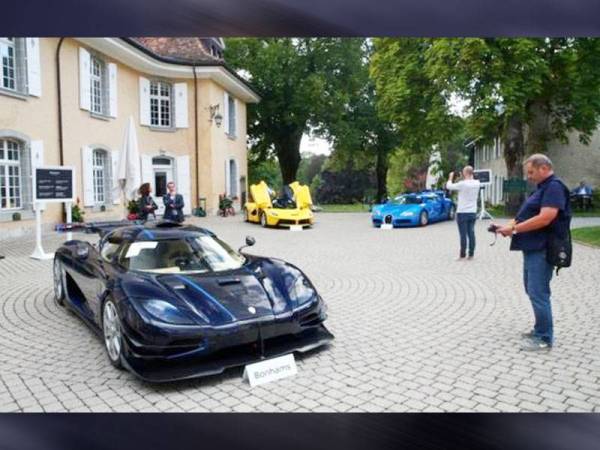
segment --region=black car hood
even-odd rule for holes
[[[255,275],[246,271],[239,270],[215,274],[162,275],[156,280],[178,297],[186,302],[196,313],[209,319],[211,323],[224,323],[242,320],[254,319],[258,317],[273,315],[273,308],[270,300],[261,284]]]

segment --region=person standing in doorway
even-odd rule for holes
[[[169,220],[181,223],[184,221],[184,215],[183,210],[184,204],[183,195],[176,193],[176,187],[174,182],[170,180],[167,184],[168,193],[163,197],[163,201],[165,206],[164,217],[165,220]]]
[[[458,191],[458,203],[456,213],[460,239],[460,249],[458,261],[463,261],[465,258],[472,259],[474,256],[476,242],[475,237],[474,227],[476,219],[477,203],[480,187],[480,181],[473,178],[473,166],[467,165],[462,169],[463,180],[454,183],[454,172],[450,172],[446,188],[451,191]]]

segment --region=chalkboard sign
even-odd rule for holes
[[[487,169],[483,170],[474,170],[473,175],[475,179],[479,180],[482,185],[487,185],[491,183],[491,176],[492,178],[491,170]]]
[[[75,193],[74,184],[74,177],[73,168],[64,166],[50,167],[47,166],[35,168],[34,173],[34,201],[45,202],[73,202]]]

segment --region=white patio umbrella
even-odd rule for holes
[[[130,115],[125,131],[124,138],[117,169],[117,178],[118,184],[115,188],[124,198],[124,206],[128,200],[137,199],[137,191],[141,183],[140,164],[140,158],[134,119]]]

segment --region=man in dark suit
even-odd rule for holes
[[[182,195],[176,193],[176,188],[175,183],[171,181],[167,185],[168,193],[163,197],[163,201],[165,206],[164,219],[167,220],[171,220],[180,223],[184,221],[184,216],[183,212],[184,202]]]

